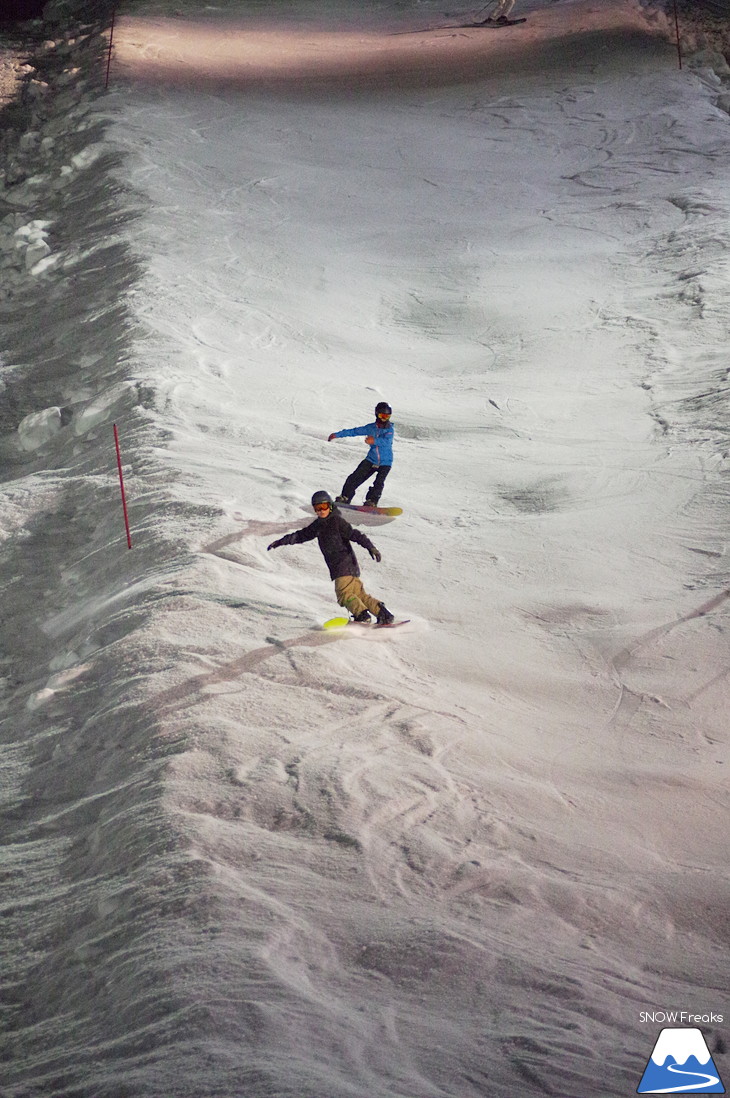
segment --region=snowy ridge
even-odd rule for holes
[[[728,573],[725,167],[730,137],[711,73],[676,76],[666,42],[642,24],[640,4],[610,3],[617,26],[609,53],[590,37],[590,5],[574,4],[590,48],[579,59],[549,27],[569,6],[538,5],[526,32],[544,38],[541,66],[473,85],[326,96],[138,85],[129,68],[99,100],[99,40],[82,32],[44,47],[42,88],[28,93],[30,140],[10,153],[0,215],[3,281],[0,561],[4,624],[0,769],[4,816],[4,1026],[11,1040],[2,1085],[7,1098],[364,1098],[520,1098],[555,1091],[572,1098],[599,1091],[610,1098],[634,1092],[648,1049],[635,1017],[646,1002],[710,1002],[727,947],[726,832]],[[268,541],[306,521],[300,509],[315,487],[336,490],[362,450],[326,445],[328,431],[366,421],[379,398],[394,404],[398,444],[391,489],[406,514],[372,533],[384,562],[362,561],[367,587],[418,626],[371,642],[316,630],[337,608],[316,547],[265,552]],[[119,68],[163,49],[159,24],[120,23]],[[119,426],[135,548],[126,549],[111,431]],[[298,30],[322,14],[315,3],[295,10]],[[177,14],[164,34],[182,35],[187,21]]]
[[[155,747],[153,719],[140,700],[139,682],[167,665],[158,645],[145,652],[143,624],[153,603],[164,597],[166,542],[151,521],[134,559],[126,550],[111,432],[112,418],[124,419],[125,469],[146,475],[146,499],[162,512],[170,477],[154,467],[143,391],[135,385],[130,356],[132,326],[124,299],[139,270],[119,231],[137,216],[129,196],[110,178],[110,167],[119,157],[104,142],[104,124],[94,112],[102,40],[87,30],[46,42],[23,92],[28,130],[24,138],[5,130],[4,188],[0,192],[0,313],[3,329],[1,389],[0,584],[4,593],[0,769],[3,810],[3,871],[7,892],[3,913],[4,1031],[10,1035],[12,1055],[4,1064],[3,1091],[10,1096],[77,1093],[110,1094],[124,1084],[141,1094],[133,1063],[151,1039],[169,1043],[181,1027],[167,989],[159,930],[149,923],[150,906],[183,906],[191,892],[189,859],[176,856],[179,838],[165,818],[160,801],[169,743]]]

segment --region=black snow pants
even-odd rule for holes
[[[376,473],[375,480],[368,490],[366,498],[367,502],[377,504],[382,494],[385,480],[391,469],[390,465],[376,466],[365,458],[347,478],[343,486],[341,494],[349,501],[352,499],[358,487]]]

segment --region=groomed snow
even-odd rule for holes
[[[722,1011],[730,933],[727,879],[728,548],[728,119],[722,59],[678,66],[671,25],[657,2],[558,0],[517,4],[527,23],[505,31],[458,27],[477,11],[444,12],[435,2],[131,3],[118,13],[110,88],[103,96],[104,44],[90,27],[46,41],[29,91],[26,138],[6,161],[0,199],[0,458],[0,581],[3,591],[2,736],[5,1028],[12,1038],[2,1098],[463,1098],[634,1094],[657,1035],[642,1010]],[[395,459],[382,502],[404,507],[400,519],[363,526],[384,556],[379,566],[358,549],[366,588],[410,624],[390,632],[322,632],[318,625],[339,611],[316,544],[267,550],[274,539],[311,521],[304,510],[314,489],[336,492],[365,451],[357,438],[326,442],[331,431],[367,423],[381,398],[394,406]],[[126,548],[112,427],[119,430],[133,548]],[[702,1030],[720,1073],[724,1024]]]

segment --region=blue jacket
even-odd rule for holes
[[[336,437],[362,436],[373,435],[374,441],[365,458],[375,466],[391,466],[393,462],[393,450],[394,428],[390,421],[385,427],[379,425],[377,421],[363,426],[339,431],[334,433]]]

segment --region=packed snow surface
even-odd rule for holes
[[[662,5],[631,0],[518,3],[527,23],[503,30],[462,27],[484,11],[446,12],[432,0],[201,4],[182,0],[120,6],[108,93],[98,95],[103,46],[88,29],[42,45],[43,62],[27,93],[33,114],[1,188],[0,577],[3,592],[2,767],[6,1058],[2,1098],[455,1098],[634,1094],[657,1033],[639,1014],[661,1008],[722,1014],[728,953],[729,376],[727,363],[730,123],[722,62],[680,68]],[[400,518],[363,524],[383,563],[358,550],[366,589],[409,623],[396,631],[320,630],[339,609],[316,542],[267,552],[269,542],[310,522],[313,490],[336,492],[366,451],[358,437],[326,442],[330,432],[371,422],[378,400],[392,404],[396,452],[382,503],[404,507]],[[117,424],[133,549],[127,549],[112,425]],[[714,1055],[723,1025],[703,1031]]]

